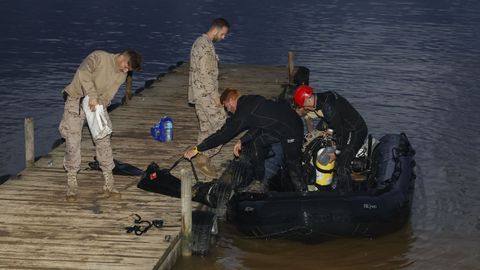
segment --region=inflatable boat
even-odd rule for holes
[[[218,180],[206,183],[197,182],[193,188],[193,200],[209,206],[209,210],[196,211],[193,216],[194,241],[193,246],[194,255],[206,255],[208,251],[210,232],[214,230],[217,219],[224,220],[225,218],[241,232],[251,238],[283,238],[308,242],[318,242],[334,237],[346,237],[357,236],[372,237],[393,231],[403,226],[409,219],[415,183],[415,170],[414,151],[404,133],[384,135],[375,145],[369,140],[365,152],[352,162],[352,168],[356,175],[350,191],[344,191],[333,188],[332,184],[318,187],[314,190],[303,192],[293,192],[280,189],[282,185],[270,184],[270,191],[263,193],[242,192],[241,189],[251,181],[253,172],[249,157],[250,153],[245,146],[240,158],[232,160]],[[170,174],[170,170],[178,164],[179,160],[169,169],[161,169],[155,164],[150,165],[140,179],[138,187],[147,191],[180,198],[180,180]],[[322,139],[314,139],[304,145],[304,169],[307,173],[312,171],[311,156],[322,147]],[[280,182],[287,181],[285,171],[281,169],[273,179]]]
[[[378,142],[374,148],[371,143],[363,164],[367,164],[360,170],[364,178],[359,181],[354,181],[350,191],[341,191],[329,186],[315,188],[315,191],[295,192],[272,190],[266,193],[254,193],[236,192],[227,204],[227,220],[233,224],[239,231],[252,238],[284,238],[312,242],[317,242],[328,238],[342,236],[375,236],[393,231],[404,225],[409,218],[414,189],[415,175],[414,151],[406,135],[402,133],[384,135]],[[247,156],[236,160],[232,161],[222,177],[224,181],[229,181],[234,187],[250,181],[252,168]],[[308,159],[305,166],[310,166]]]

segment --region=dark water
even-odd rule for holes
[[[318,90],[337,90],[351,101],[365,117],[371,133],[378,137],[389,132],[406,132],[417,151],[418,179],[410,224],[396,233],[373,239],[341,239],[314,245],[285,241],[261,241],[242,238],[229,226],[222,227],[222,233],[210,256],[180,260],[175,269],[476,269],[480,269],[480,185],[479,179],[480,143],[480,90],[480,1],[424,1],[420,0],[350,1],[153,1],[86,0],[82,1],[22,1],[2,0],[0,4],[0,60],[0,174],[14,174],[23,168],[23,119],[27,116],[35,116],[36,155],[48,154],[52,142],[59,137],[57,127],[62,111],[61,89],[68,83],[81,60],[93,49],[118,51],[126,47],[134,47],[142,51],[147,61],[143,73],[136,75],[135,88],[142,86],[145,80],[154,78],[172,64],[187,59],[192,41],[205,30],[213,17],[224,16],[232,23],[231,35],[216,47],[223,63],[285,64],[288,49],[295,52],[297,64],[311,68],[311,84]]]

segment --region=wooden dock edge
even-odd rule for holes
[[[181,255],[181,249],[182,245],[181,241],[181,237],[177,237],[173,240],[174,242],[173,244],[172,242],[167,250],[166,249],[163,255],[153,269],[156,270],[168,270],[172,269],[175,264],[177,260]]]

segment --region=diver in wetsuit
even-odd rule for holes
[[[313,111],[327,122],[328,127],[334,130],[336,138],[336,152],[331,154],[329,163],[336,159],[336,172],[339,188],[345,190],[351,190],[351,177],[350,164],[356,154],[363,144],[368,133],[367,125],[362,117],[354,107],[343,97],[335,92],[331,91],[313,94],[313,89],[309,86],[305,85],[301,85],[294,91],[294,99],[297,106],[307,111]]]
[[[247,130],[249,131],[234,145],[234,154],[238,156],[242,146],[248,143],[252,143],[255,149],[255,153],[253,163],[255,167],[255,174],[256,180],[264,180],[265,172],[264,163],[266,152],[264,149],[268,146],[280,142],[282,147],[286,167],[287,167],[291,182],[295,191],[306,191],[306,184],[301,169],[301,149],[303,141],[303,124],[299,116],[286,102],[269,100],[259,95],[248,95],[240,96],[239,90],[233,89],[226,89],[221,95],[220,100],[226,109],[232,114],[221,129],[204,140],[197,146],[185,152],[184,157],[190,159],[198,153],[228,142],[241,132]],[[265,181],[262,183],[265,188]]]

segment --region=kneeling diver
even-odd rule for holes
[[[331,91],[313,94],[313,89],[309,86],[305,85],[301,85],[294,91],[294,99],[298,108],[302,108],[306,111],[311,111],[315,112],[323,118],[327,122],[328,128],[335,130],[336,144],[336,151],[331,153],[330,162],[336,159],[336,167],[335,169],[340,189],[347,190],[351,190],[350,162],[354,159],[355,155],[362,146],[367,136],[368,132],[367,126],[364,120],[357,110],[343,97],[335,92]]]

